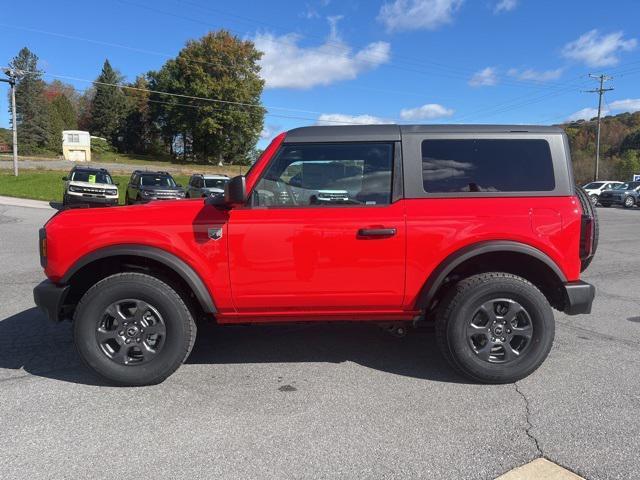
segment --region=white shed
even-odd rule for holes
[[[83,162],[91,160],[91,146],[90,133],[85,131],[73,130],[66,130],[62,132],[63,138],[62,147],[63,151],[63,155],[66,160]]]

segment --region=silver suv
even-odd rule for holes
[[[114,182],[111,176],[107,170],[103,168],[86,167],[74,166],[67,176],[61,177],[64,181],[63,200],[63,206],[77,205],[81,204],[109,206],[113,206],[118,204],[118,184]]]
[[[223,193],[225,185],[229,182],[229,176],[212,174],[208,175],[202,174],[194,174],[190,178],[186,194],[187,198],[194,198],[207,197],[213,194]]]

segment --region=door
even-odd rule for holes
[[[86,152],[83,150],[70,150],[69,152],[71,161],[75,161],[82,162],[86,161]]]
[[[405,256],[405,230],[404,205],[402,201],[392,201],[394,143],[311,144],[283,145],[255,186],[246,207],[231,210],[228,225],[228,241],[232,293],[236,309],[241,313],[306,311],[323,312],[378,311],[400,310],[404,294]]]

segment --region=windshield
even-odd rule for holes
[[[113,184],[111,176],[107,173],[100,171],[81,171],[75,171],[72,173],[71,180],[74,181],[94,183]]]
[[[211,188],[224,189],[225,184],[228,183],[228,179],[205,179],[205,187],[207,188]]]
[[[584,186],[585,189],[598,189],[602,187],[603,186],[603,182],[592,182]]]
[[[141,185],[144,186],[169,187],[175,187],[176,184],[172,177],[165,175],[141,175]]]

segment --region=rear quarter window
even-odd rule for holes
[[[499,192],[536,192],[553,191],[555,187],[553,163],[549,143],[542,139],[429,139],[421,142],[423,188],[426,193]]]

